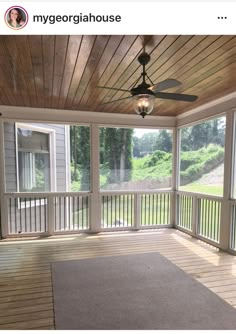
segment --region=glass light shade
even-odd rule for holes
[[[151,113],[152,111],[153,110],[155,97],[151,95],[145,94],[139,94],[141,95],[134,96],[134,102],[133,104],[135,112],[140,115],[144,118],[146,115]]]

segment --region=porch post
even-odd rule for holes
[[[3,121],[0,121],[0,208],[1,208],[0,212],[1,230],[1,234],[3,238],[7,236],[8,234],[8,203],[6,197],[4,196],[5,192],[5,160],[4,139],[4,125]]]
[[[91,232],[99,232],[101,229],[101,205],[99,183],[99,165],[100,161],[99,156],[99,128],[97,124],[92,124],[91,127],[91,204],[90,209],[91,207],[90,216],[90,228]]]
[[[173,130],[173,138],[172,157],[173,157],[172,162],[172,177],[171,186],[173,193],[170,198],[171,202],[171,219],[170,223],[173,227],[177,225],[177,204],[178,206],[177,200],[177,196],[176,192],[178,188],[179,178],[179,132],[176,126]]]
[[[230,205],[229,200],[231,196],[231,186],[232,188],[231,180],[232,168],[233,150],[234,120],[234,114],[235,110],[229,110],[226,114],[226,122],[225,145],[224,168],[224,189],[222,205],[221,211],[220,232],[220,248],[224,249],[226,250],[230,248],[230,225],[231,221]]]

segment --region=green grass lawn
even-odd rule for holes
[[[200,193],[205,194],[220,196],[223,196],[223,184],[222,186],[216,185],[217,186],[211,185],[207,185],[199,184],[196,182],[197,183],[192,183],[188,185],[182,186],[181,185],[180,190],[185,191]]]
[[[118,196],[112,200],[104,201],[102,208],[102,227],[106,228],[109,227],[126,227],[134,225],[134,199],[129,195],[127,196]],[[157,225],[170,224],[170,214],[169,209],[170,207],[169,196],[159,195],[154,195],[144,195],[141,199],[141,215],[140,222],[141,226],[149,225],[153,226]]]

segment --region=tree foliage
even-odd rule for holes
[[[195,151],[202,148],[202,147],[206,147],[210,144],[216,144],[222,147],[224,146],[225,130],[225,123],[224,118],[217,118],[212,120],[195,125],[191,127],[181,129],[181,151]]]
[[[104,142],[102,146],[103,148],[103,156],[108,168],[110,172],[108,178],[109,183],[118,183],[130,180],[131,175],[132,163],[132,139],[133,131],[132,129],[118,128],[106,128],[102,134]]]
[[[71,126],[70,129],[71,159],[71,163],[72,167],[71,172],[71,181],[79,182],[80,186],[79,190],[89,190],[90,178],[90,128],[87,126]]]
[[[171,153],[172,149],[172,135],[170,131],[166,130],[161,130],[159,131],[151,132],[145,134],[141,137],[134,136],[133,141],[133,156],[137,158],[140,157],[146,156],[148,154],[152,154],[154,151],[159,150]]]

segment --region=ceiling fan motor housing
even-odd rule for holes
[[[136,87],[132,88],[130,92],[131,92],[132,96],[141,95],[139,94],[153,95],[154,97],[155,93],[150,90],[150,85],[145,82],[142,82],[141,84]]]
[[[149,62],[151,58],[150,55],[145,52],[143,52],[143,53],[139,55],[138,60],[141,65],[147,65]]]

